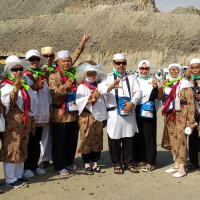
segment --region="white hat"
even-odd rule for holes
[[[57,60],[60,59],[68,57],[71,57],[71,53],[67,50],[62,50],[58,52],[57,55]]]
[[[200,59],[196,58],[195,58],[190,61],[190,65],[194,64],[198,64],[196,63],[200,64]]]
[[[21,65],[24,69],[24,71],[27,70],[28,66],[29,66],[29,62],[22,60],[20,60],[16,55],[12,55],[6,58],[6,65],[4,66],[4,70],[1,75],[5,77],[7,71],[10,75],[11,73],[11,68],[15,66],[16,65]]]
[[[26,58],[27,60],[32,57],[34,57],[32,56],[41,57],[40,54],[41,53],[37,50],[33,49],[31,51],[30,49],[27,53],[26,51]]]
[[[43,47],[41,50],[41,54],[55,54],[53,47],[46,46],[48,47]]]
[[[118,54],[114,54],[113,61],[117,60],[121,60],[122,59],[127,60],[126,57],[126,55],[121,53],[116,53]]]
[[[151,68],[151,65],[149,61],[147,60],[141,60],[138,65],[138,69],[141,68],[144,63],[146,64],[148,68]]]
[[[103,66],[101,64],[93,65],[90,64],[86,62],[82,63],[78,68],[78,72],[77,75],[76,80],[80,85],[82,82],[86,77],[87,72],[90,71],[96,71],[97,75],[96,81],[98,82],[103,76],[104,75],[103,70]]]

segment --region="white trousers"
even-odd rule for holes
[[[5,183],[8,184],[12,183],[16,181],[20,178],[22,178],[22,176],[24,169],[24,162],[20,163],[3,163],[4,173],[5,179]]]
[[[43,161],[51,161],[52,159],[51,150],[52,152],[52,141],[51,130],[51,126],[49,123],[47,126],[43,127],[43,129],[41,143],[40,142],[41,146],[42,160]]]

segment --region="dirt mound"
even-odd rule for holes
[[[49,45],[54,46],[56,51],[63,49],[68,49],[72,51],[78,44],[85,29],[90,31],[90,39],[80,60],[89,59],[93,59],[97,62],[102,63],[106,69],[110,70],[110,64],[113,54],[117,52],[126,52],[128,59],[128,68],[134,68],[141,59],[148,59],[154,68],[163,67],[173,62],[177,62],[186,65],[191,58],[196,57],[200,57],[200,42],[199,38],[200,32],[200,16],[186,13],[160,13],[156,8],[153,0],[102,0],[98,1],[84,0],[59,0],[54,2],[45,0],[38,1],[24,0],[18,1],[8,0],[6,1],[0,0],[1,5],[0,19],[5,19],[0,21],[0,55],[15,53],[19,55],[24,55],[27,50],[34,48],[39,49],[44,46]]]
[[[183,8],[179,7],[173,10],[172,13],[177,14],[191,14],[200,15],[200,10],[199,10],[196,8],[192,6],[190,6]]]

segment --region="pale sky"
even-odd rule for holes
[[[160,11],[165,12],[171,11],[177,7],[186,7],[190,5],[191,5],[199,9],[200,9],[200,0],[155,0],[156,7],[160,10]]]

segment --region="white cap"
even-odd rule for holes
[[[195,58],[190,61],[190,65],[198,63],[199,65],[200,63],[200,59],[196,58]]]
[[[71,53],[67,50],[62,50],[58,52],[57,55],[57,59],[63,59],[61,58],[71,57]]]
[[[28,59],[34,56],[38,57],[42,57],[40,56],[40,52],[38,50],[32,49],[33,50],[29,50],[26,54],[26,59]]]
[[[148,68],[151,68],[150,62],[147,60],[141,60],[138,65],[138,68],[141,68],[144,63],[146,64]]]
[[[116,53],[118,54],[114,54],[113,61],[117,60],[121,60],[122,59],[126,60],[126,55],[121,53]]]

